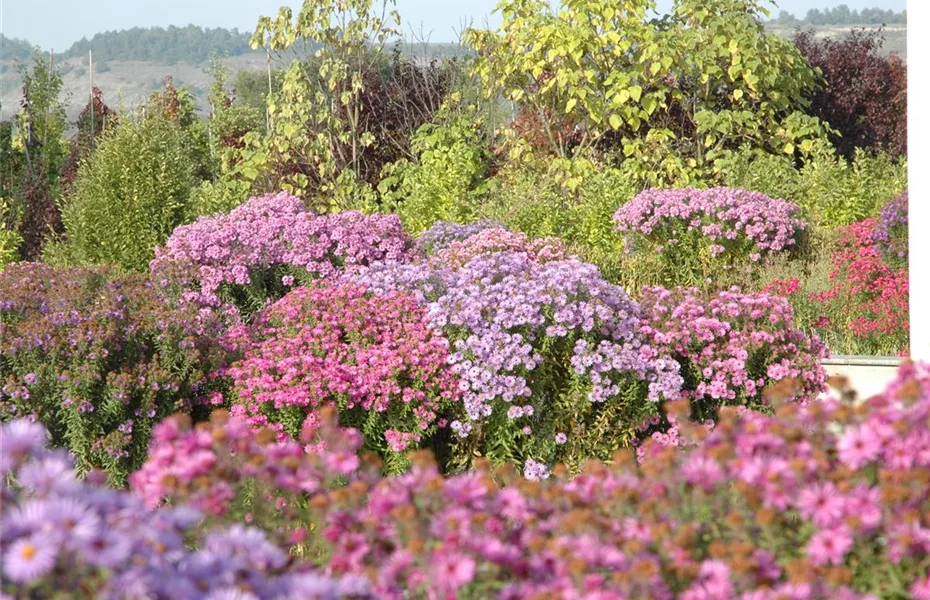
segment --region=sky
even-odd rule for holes
[[[252,31],[259,16],[276,14],[279,7],[285,4],[298,8],[300,0],[0,0],[0,32],[9,37],[23,38],[47,50],[64,51],[74,42],[84,37],[90,38],[99,32],[140,27],[194,24],[205,27],[237,28],[241,31]],[[429,33],[430,42],[454,42],[463,24],[472,19],[475,25],[497,25],[500,21],[490,14],[498,0],[396,0],[405,31],[415,30]],[[898,11],[905,9],[905,0],[780,0],[773,14],[783,9],[800,17],[811,8],[828,8],[845,2],[852,10],[877,6]],[[667,10],[672,0],[658,0],[659,10]]]

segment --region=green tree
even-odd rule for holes
[[[12,162],[18,166],[18,172],[14,174],[12,184],[14,189],[8,202],[8,210],[20,216],[21,254],[24,259],[33,259],[38,256],[48,235],[61,231],[60,217],[55,201],[60,189],[60,171],[67,154],[67,147],[64,137],[66,122],[64,105],[60,97],[63,84],[60,71],[47,56],[35,49],[30,69],[21,64],[20,73],[23,83],[22,110],[13,118],[13,147],[19,158]]]
[[[267,98],[269,128],[265,135],[249,135],[237,173],[260,189],[279,188],[304,196],[311,182],[315,184],[316,209],[330,210],[337,192],[337,180],[343,195],[352,186],[362,187],[356,176],[364,149],[374,143],[374,136],[364,128],[362,95],[365,89],[363,74],[377,65],[387,41],[397,34],[399,14],[389,8],[394,0],[381,2],[380,11],[371,0],[305,0],[296,19],[289,7],[281,8],[276,18],[261,17],[252,40],[252,47],[266,46],[267,51],[295,56],[284,75],[282,86]],[[297,49],[311,50],[312,60]]]
[[[144,116],[122,115],[116,127],[110,129],[99,139],[95,150],[79,167],[73,193],[65,202],[62,213],[65,230],[65,242],[53,246],[47,254],[49,261],[82,264],[112,264],[127,270],[146,271],[156,245],[164,242],[176,226],[183,222],[191,189],[195,183],[194,171],[196,162],[192,156],[188,136],[178,121],[149,105]]]
[[[818,77],[790,41],[765,32],[760,16],[767,15],[761,0],[676,0],[671,15],[655,20],[647,16],[656,7],[652,0],[565,0],[557,13],[543,0],[503,0],[498,6],[503,22],[498,32],[469,30],[466,38],[478,54],[473,73],[484,83],[488,97],[501,95],[515,103],[518,116],[531,122],[543,152],[566,162],[596,149],[620,149],[626,160],[639,163],[639,170],[665,180],[684,181],[716,171],[723,157],[745,143],[758,151],[806,155],[825,134],[822,123],[802,113]],[[527,143],[512,144],[516,156],[524,152]],[[513,137],[525,143],[528,139],[511,126]]]

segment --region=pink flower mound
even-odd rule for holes
[[[793,308],[786,298],[765,293],[743,294],[736,288],[708,297],[695,288],[678,288],[671,290],[659,287],[645,287],[640,302],[646,317],[641,331],[661,353],[667,353],[678,360],[691,398],[709,405],[710,413],[698,415],[701,419],[713,418],[713,409],[718,405],[738,403],[755,407],[762,403],[762,391],[765,386],[786,379],[798,380],[797,400],[810,401],[823,391],[826,375],[819,361],[826,356],[826,348],[816,336],[810,336],[793,327]]]
[[[144,466],[129,477],[133,492],[150,508],[181,499],[189,506],[216,517],[226,516],[233,507],[240,486],[246,482],[257,483],[274,496],[283,497],[291,494],[318,493],[339,477],[354,472],[360,465],[357,452],[361,445],[361,435],[355,430],[337,428],[332,417],[324,415],[302,433],[301,440],[310,444],[311,452],[306,452],[307,446],[294,440],[274,441],[274,435],[256,434],[255,429],[247,422],[236,417],[228,418],[224,411],[216,411],[211,417],[211,427],[190,427],[189,417],[177,416],[167,419],[154,428],[152,445]]]
[[[358,433],[340,433],[331,409],[322,409],[315,434],[320,449],[306,455],[291,441],[283,459],[273,457],[273,434],[248,435],[244,424],[220,419],[195,432],[168,423],[157,428],[151,462],[135,478],[154,486],[144,495],[178,504],[222,480],[238,491],[244,481],[262,487],[272,483],[279,500],[306,494],[302,508],[278,513],[311,526],[318,535],[298,537],[308,555],[328,557],[322,568],[330,575],[349,574],[368,578],[377,598],[615,598],[776,600],[784,597],[818,600],[906,597],[905,589],[918,598],[928,591],[927,567],[930,563],[930,365],[905,364],[890,389],[857,408],[833,396],[808,405],[779,401],[772,416],[738,407],[723,407],[714,429],[689,422],[690,402],[667,403],[670,421],[678,422],[681,449],[647,442],[647,459],[640,465],[630,452],[618,452],[609,465],[590,460],[581,474],[570,479],[560,467],[538,481],[527,481],[511,469],[488,473],[485,467],[445,477],[424,452],[412,456],[412,470],[398,477],[383,477],[375,463],[357,459]],[[15,460],[17,441],[11,435],[4,446]]]
[[[506,251],[522,252],[539,262],[545,262],[557,260],[565,260],[569,258],[563,243],[560,239],[549,237],[530,241],[525,234],[518,232],[512,232],[500,227],[482,230],[460,241],[454,241],[438,252],[437,256],[441,263],[456,270],[466,264],[477,255]]]
[[[609,466],[592,463],[578,478],[531,482],[504,478],[505,484],[479,471],[443,478],[432,465],[418,464],[408,476],[383,480],[344,498],[331,508],[323,535],[332,551],[329,573],[368,573],[380,598],[455,592],[455,597],[512,599],[538,597],[745,599],[809,598],[816,599],[893,597],[892,589],[924,590],[930,550],[930,377],[926,366],[908,365],[901,372],[901,382],[859,411],[834,398],[808,404],[781,403],[774,417],[730,407],[722,409],[720,424],[710,432],[700,425],[681,425],[699,440],[686,449],[659,451],[639,467],[628,454]],[[877,450],[855,467],[842,456],[843,439],[850,431],[870,430]],[[462,572],[437,567],[450,554],[456,556]],[[689,404],[676,402],[673,408],[686,421]]]
[[[644,237],[653,246],[641,248],[644,252],[661,251],[682,243],[682,238],[695,233],[704,240],[703,245],[712,258],[722,254],[758,261],[763,255],[784,251],[796,245],[798,233],[805,228],[805,223],[797,217],[801,208],[793,203],[740,188],[719,187],[705,190],[691,188],[646,190],[618,210],[614,217],[618,231]]]
[[[403,230],[397,215],[366,215],[353,211],[331,215],[320,215],[307,211],[300,199],[285,193],[280,193],[251,199],[228,214],[200,218],[193,224],[177,228],[163,247],[156,248],[156,257],[150,264],[156,279],[164,286],[180,287],[185,301],[218,308],[227,298],[230,287],[259,287],[265,299],[279,297],[297,274],[304,279],[332,277],[345,270],[379,261],[404,262],[414,253],[413,240]]]
[[[427,325],[424,309],[412,296],[398,291],[379,295],[369,294],[364,286],[343,281],[333,285],[320,282],[295,290],[267,309],[251,328],[239,328],[232,333],[234,343],[244,352],[243,358],[229,370],[240,399],[233,410],[257,427],[267,425],[283,434],[298,435],[306,416],[325,404],[338,404],[344,421],[362,429],[369,448],[384,452],[402,452],[435,430],[440,406],[457,398],[457,382],[447,366],[448,342]]]

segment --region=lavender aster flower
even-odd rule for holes
[[[44,576],[53,569],[57,556],[57,549],[54,544],[37,536],[18,539],[12,543],[3,555],[3,573],[12,581],[23,584],[28,584]]]

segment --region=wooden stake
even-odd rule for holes
[[[89,79],[90,115],[91,120],[90,125],[90,147],[92,151],[94,146],[95,130],[94,91],[93,82],[93,65],[92,50],[89,50]]]

